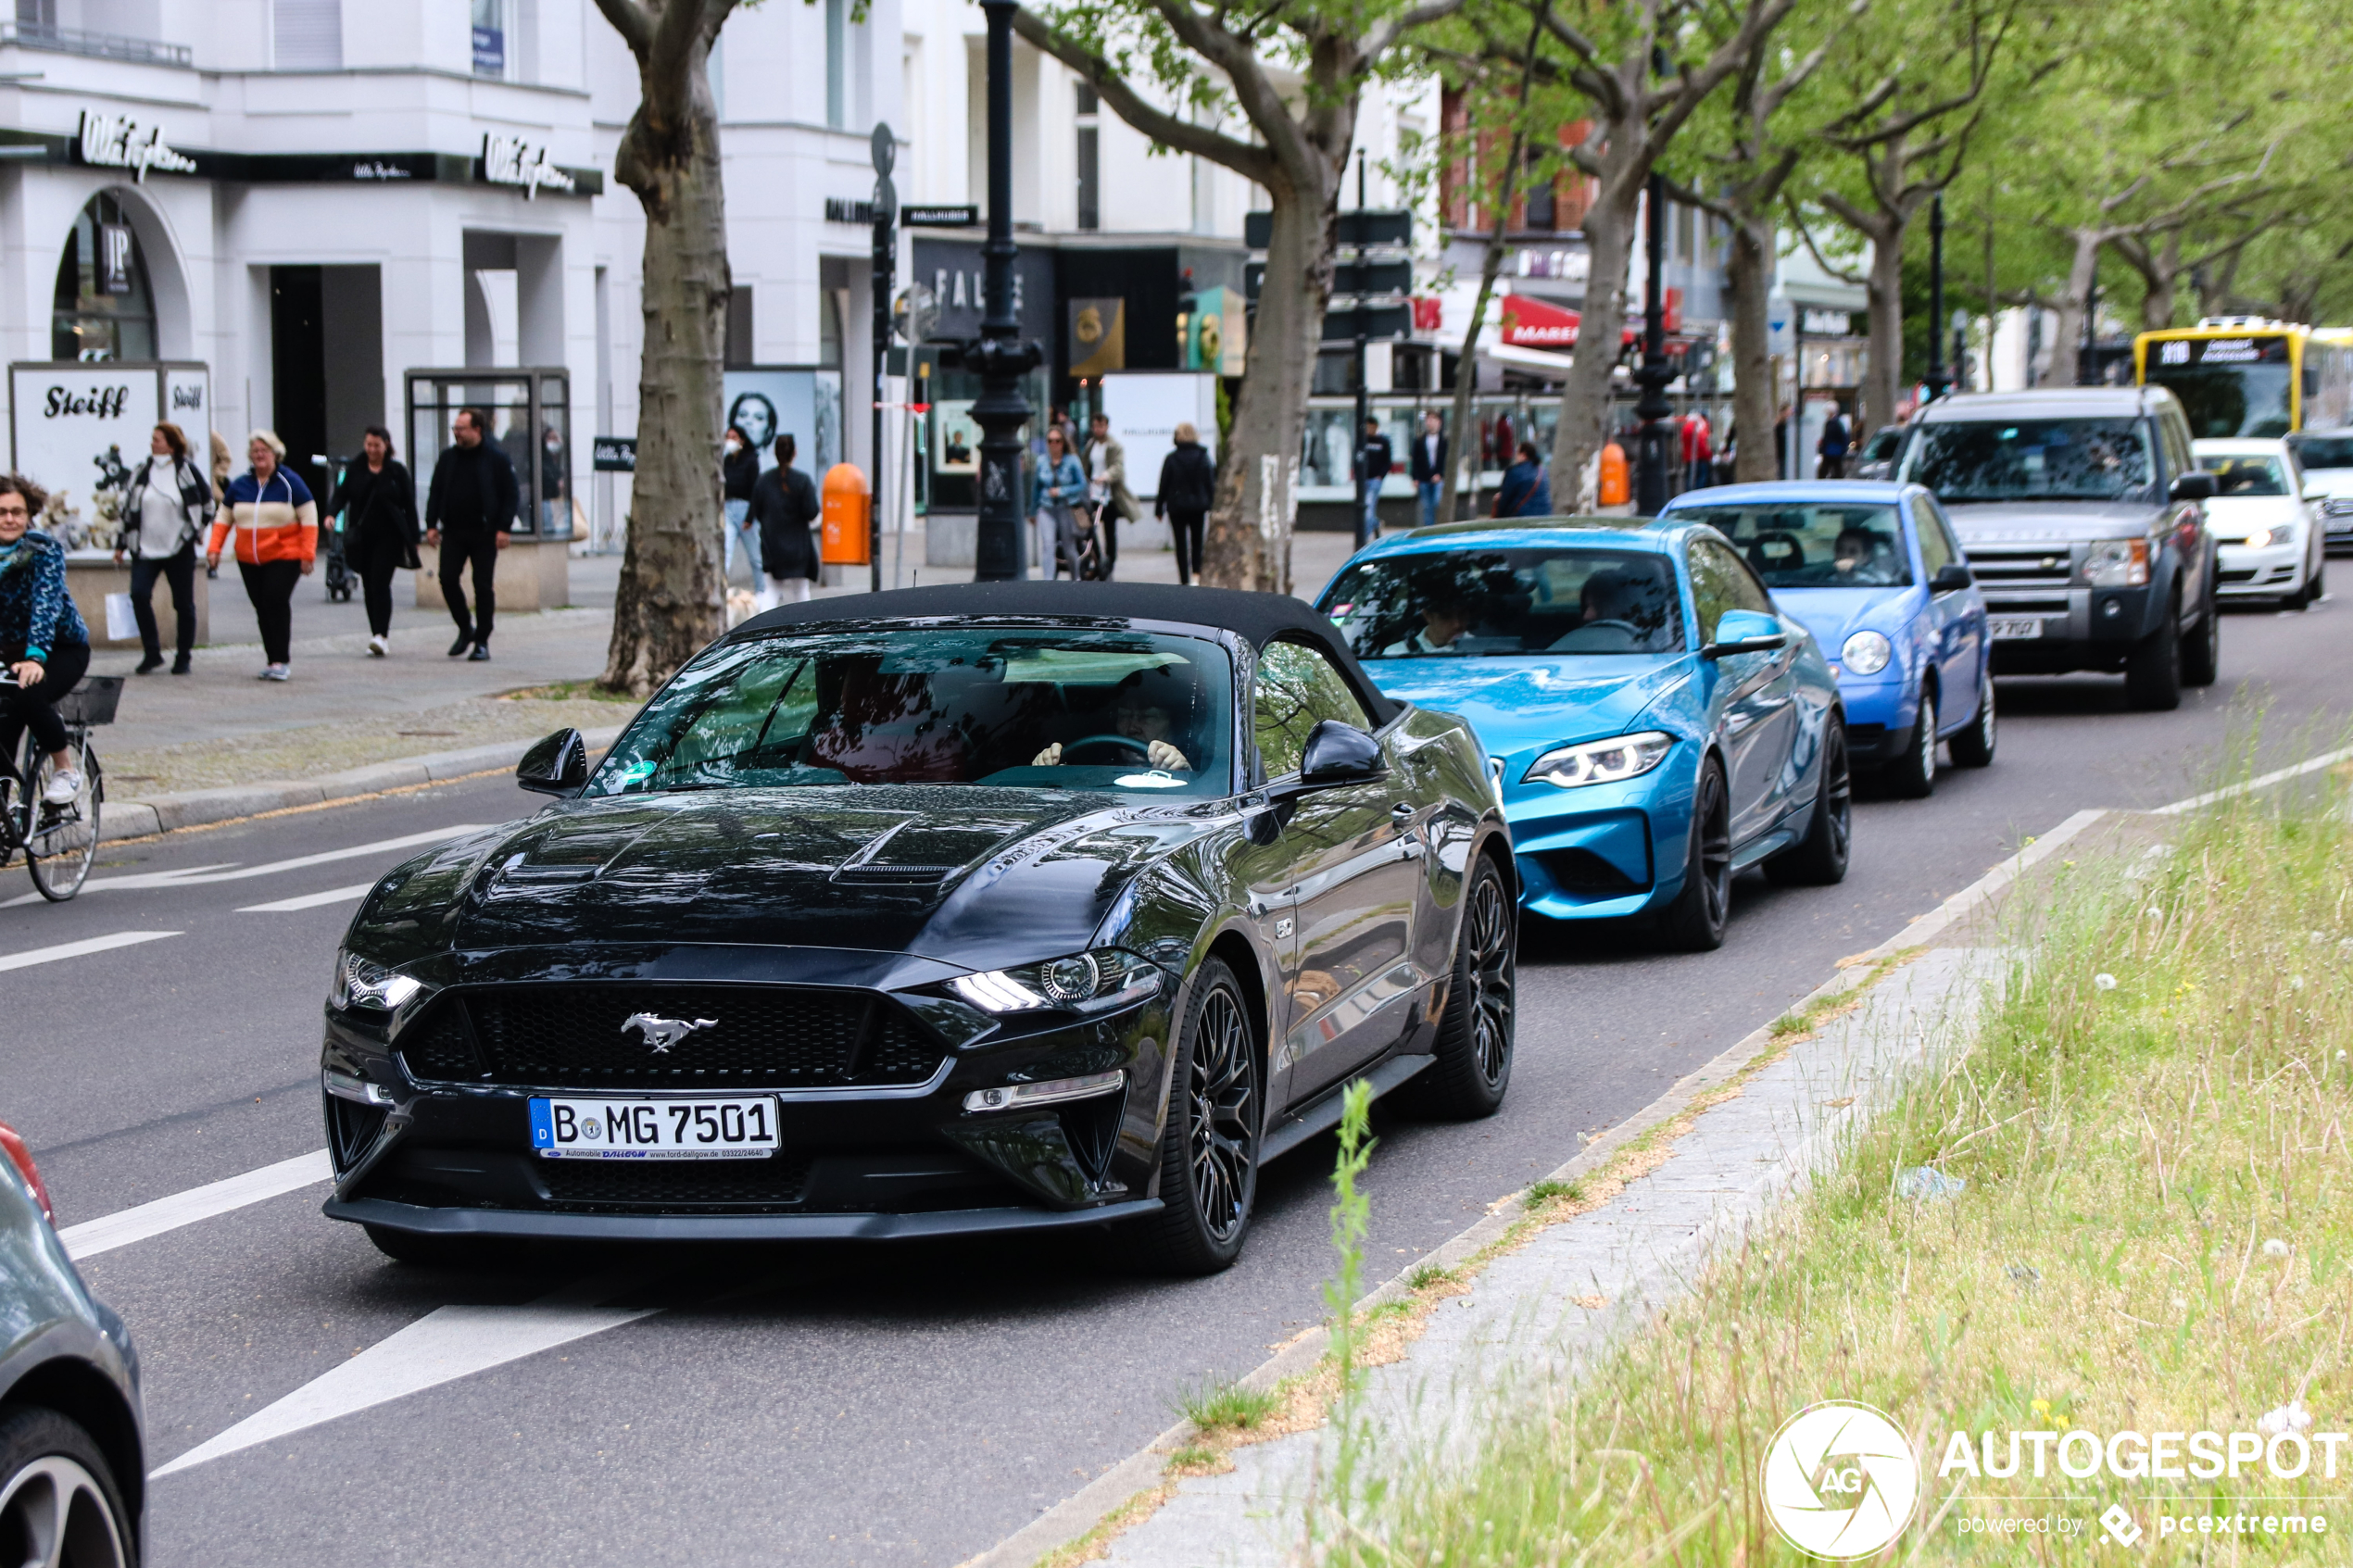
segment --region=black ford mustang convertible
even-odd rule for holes
[[[446,844],[387,874],[350,924],[327,1009],[322,1085],[337,1183],[326,1214],[359,1223],[395,1259],[445,1258],[484,1236],[620,1239],[867,1238],[1107,1225],[1150,1267],[1200,1273],[1228,1264],[1243,1244],[1261,1164],[1337,1121],[1340,1090],[1358,1078],[1449,1118],[1491,1114],[1504,1098],[1513,1054],[1516,890],[1508,833],[1477,739],[1460,721],[1381,697],[1328,621],[1296,599],[1202,589],[1040,583],[928,588],[785,607],[747,622],[687,663],[592,768],[575,732],[548,737],[519,770],[523,787],[559,797],[536,816]]]

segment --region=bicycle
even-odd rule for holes
[[[124,682],[123,677],[86,676],[55,706],[69,735],[68,754],[82,777],[81,790],[71,801],[55,806],[44,798],[53,769],[48,756],[27,731],[19,759],[7,759],[0,771],[0,868],[21,850],[36,891],[52,902],[69,901],[81,890],[96,858],[104,792],[102,765],[89,736],[93,727],[112,722]],[[19,685],[13,676],[0,670],[0,689]]]

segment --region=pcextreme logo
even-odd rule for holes
[[[1767,1511],[1777,1529],[1797,1549],[1822,1560],[1848,1561],[1873,1556],[1902,1534],[1911,1521],[1919,1492],[1919,1467],[1909,1440],[1893,1420],[1875,1407],[1833,1399],[1811,1405],[1790,1419],[1775,1435],[1763,1460],[1762,1488]]]

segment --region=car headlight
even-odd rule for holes
[[[1851,672],[1861,675],[1872,675],[1886,668],[1892,658],[1893,650],[1890,639],[1875,631],[1859,631],[1851,635],[1843,646],[1841,659],[1843,665]]]
[[[1565,789],[1618,782],[1643,774],[1658,766],[1674,746],[1674,736],[1659,732],[1643,732],[1555,748],[1539,757],[1524,773],[1522,783],[1544,782]]]
[[[963,1000],[990,1014],[1001,1014],[1051,1008],[1098,1010],[1140,998],[1160,987],[1164,972],[1139,956],[1116,948],[1099,948],[1039,963],[973,973],[949,982],[949,988]]]
[[[2146,539],[2101,541],[2090,546],[2082,570],[2082,579],[2087,585],[2100,587],[2145,586],[2150,580],[2150,545]]]
[[[426,990],[426,985],[413,976],[398,973],[383,965],[345,949],[336,956],[330,1002],[339,1010],[361,1007],[395,1011]]]
[[[2275,542],[2284,542],[2286,533],[2283,530],[2259,529],[2249,533],[2244,541],[2246,546],[2251,548],[2266,547]]]

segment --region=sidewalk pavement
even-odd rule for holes
[[[96,736],[108,786],[101,835],[110,841],[511,766],[529,744],[562,726],[577,727],[598,745],[618,732],[636,705],[594,695],[586,686],[604,668],[620,557],[574,555],[569,564],[572,605],[544,612],[498,615],[489,662],[446,657],[455,627],[445,610],[418,610],[405,582],[396,585],[391,657],[370,657],[364,608],[358,601],[329,603],[320,577],[305,578],[295,594],[292,680],[283,684],[256,679],[263,660],[250,610],[233,571],[212,583],[215,642],[197,648],[191,675],[154,674],[128,679],[115,722]],[[1149,523],[1125,530],[1119,576],[1129,582],[1176,582],[1166,527]],[[1300,593],[1313,596],[1351,552],[1347,535],[1302,533],[1294,539],[1294,575]],[[93,658],[93,674],[131,676],[137,654],[103,651]],[[848,596],[864,589],[818,588],[819,597]],[[910,535],[906,558],[921,560],[921,535]]]

